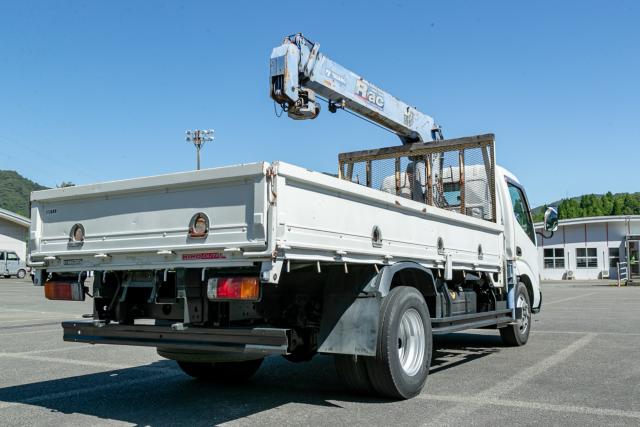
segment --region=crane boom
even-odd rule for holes
[[[434,119],[379,88],[355,73],[338,64],[319,52],[319,43],[313,43],[300,33],[284,38],[283,44],[273,49],[270,60],[270,96],[287,111],[289,117],[300,120],[313,119],[320,113],[320,107],[316,100],[316,94],[327,99],[331,113],[341,109],[347,109],[397,134],[403,143],[426,142],[441,138],[440,128],[435,124]]]

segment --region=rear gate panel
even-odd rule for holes
[[[89,188],[79,188],[73,193],[66,195],[60,190],[47,191],[49,197],[41,197],[35,192],[33,206],[37,227],[32,232],[32,257],[76,255],[78,256],[115,253],[155,252],[161,249],[186,251],[214,248],[264,248],[266,244],[266,223],[267,213],[265,164],[252,164],[223,168],[223,173],[212,174],[215,170],[191,172],[192,180],[186,179],[180,174],[170,175],[98,185],[94,192]],[[210,222],[209,234],[205,239],[188,238],[189,221],[198,211],[206,214]],[[81,223],[85,230],[85,241],[81,244],[69,242],[70,229],[77,223]],[[149,181],[165,178],[154,186]]]

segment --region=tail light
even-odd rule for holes
[[[207,296],[209,300],[258,300],[260,296],[260,283],[258,277],[224,277],[220,278],[213,278],[209,279],[207,287]]]
[[[81,301],[85,301],[85,296],[84,287],[81,283],[77,282],[47,281],[44,286],[45,298],[51,300],[60,300]]]

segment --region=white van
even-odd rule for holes
[[[7,278],[14,276],[22,280],[30,270],[30,268],[26,266],[25,262],[13,251],[9,251],[0,249],[0,276]]]

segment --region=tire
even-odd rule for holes
[[[432,345],[431,324],[428,308],[421,293],[414,288],[402,286],[393,288],[381,304],[376,357],[366,358],[365,360],[368,376],[376,392],[380,395],[396,399],[407,399],[415,396],[422,391],[428,376],[432,352]]]
[[[236,362],[221,362],[217,363],[197,362],[193,362],[177,361],[179,367],[188,375],[197,379],[209,382],[222,383],[238,383],[246,381],[254,375],[260,367],[264,359],[261,358],[252,360]]]
[[[503,343],[508,346],[522,346],[526,344],[528,340],[531,327],[531,305],[528,291],[525,285],[520,282],[517,286],[515,295],[516,307],[522,308],[522,319],[518,320],[516,324],[499,329]]]
[[[366,357],[361,356],[356,358],[355,356],[338,354],[334,356],[334,361],[337,373],[340,378],[348,388],[357,393],[362,394],[371,394],[374,390],[368,375],[365,361]]]
[[[19,279],[23,279],[26,275],[26,271],[23,269],[19,269],[17,273],[17,278]]]

